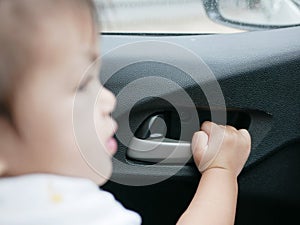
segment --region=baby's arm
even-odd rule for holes
[[[195,162],[198,167],[202,169],[202,159],[205,151],[214,151],[217,147],[219,151],[217,155],[209,166],[202,171],[202,176],[198,188],[194,197],[188,208],[178,221],[177,225],[230,225],[234,224],[236,206],[238,189],[237,181],[237,177],[241,171],[250,153],[251,139],[249,133],[245,130],[237,130],[230,126],[220,126],[210,122],[205,122],[202,126],[200,131],[194,134],[192,144],[192,148]]]

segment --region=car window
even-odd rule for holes
[[[107,1],[99,0],[95,0],[98,7],[101,8],[101,16],[102,32],[133,33],[196,33],[200,34],[209,33],[233,33],[265,28],[265,29],[283,26],[297,25],[300,21],[300,0],[113,0]]]

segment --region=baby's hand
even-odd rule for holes
[[[202,173],[209,169],[216,168],[221,168],[227,170],[232,173],[236,176],[238,176],[247,160],[250,153],[251,145],[251,138],[247,130],[242,129],[238,130],[233,127],[229,126],[223,126],[210,122],[205,122],[201,127],[201,131],[195,133],[193,137],[192,144],[192,149],[195,163],[198,167],[199,171]]]

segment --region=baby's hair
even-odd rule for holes
[[[43,26],[44,21],[56,19],[59,27],[60,24],[59,19],[61,19],[65,16],[72,16],[72,22],[82,25],[82,22],[77,18],[80,18],[79,14],[84,10],[89,10],[93,23],[93,31],[96,35],[99,30],[97,11],[93,0],[0,0],[0,116],[5,115],[9,117],[11,100],[14,91],[19,82],[22,82],[22,78],[31,65],[33,66],[40,50],[43,44],[43,33],[45,33]],[[84,26],[92,26],[89,24],[84,24]]]

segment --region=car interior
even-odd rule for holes
[[[180,160],[163,163],[156,163],[164,158],[164,154],[149,155],[131,153],[132,139],[148,144],[153,133],[163,136],[173,142],[190,142],[192,135],[197,129],[192,118],[196,109],[199,124],[207,120],[212,120],[213,115],[225,113],[227,124],[246,129],[250,132],[252,139],[252,147],[250,157],[238,179],[239,190],[236,220],[236,225],[246,225],[287,224],[297,220],[300,207],[300,57],[300,27],[295,25],[289,26],[265,28],[252,26],[251,32],[240,32],[229,34],[166,33],[118,32],[102,32],[101,37],[102,44],[101,49],[103,57],[100,79],[104,85],[114,93],[119,101],[116,111],[113,115],[121,126],[117,134],[119,149],[113,161],[114,167],[112,179],[102,188],[111,192],[124,206],[141,214],[144,225],[162,225],[175,224],[190,202],[194,194],[201,176],[196,167],[191,160]],[[209,100],[203,88],[213,84],[212,78],[204,79],[205,70],[193,70],[197,77],[192,77],[187,71],[175,65],[188,65],[188,68],[198,68],[197,61],[190,60],[187,56],[188,52],[201,59],[213,74],[224,96],[225,108],[220,108],[216,99]],[[169,54],[162,46],[175,46],[183,50],[182,54]],[[176,84],[169,88],[160,89],[158,81],[164,79]],[[128,130],[122,128],[128,125],[132,134],[128,140],[122,142],[119,137]],[[194,108],[184,104],[185,100],[181,92],[186,93],[194,104]],[[164,126],[157,125],[154,132],[150,128],[156,121],[163,122]],[[167,100],[170,96],[176,96],[174,105]],[[167,151],[167,144],[158,150],[162,152]],[[142,93],[146,93],[147,98],[141,97]],[[128,124],[123,124],[128,116]],[[162,179],[159,183],[153,181]],[[248,25],[242,29],[249,29]],[[142,83],[136,82],[142,79]],[[237,28],[236,22],[233,27]]]

